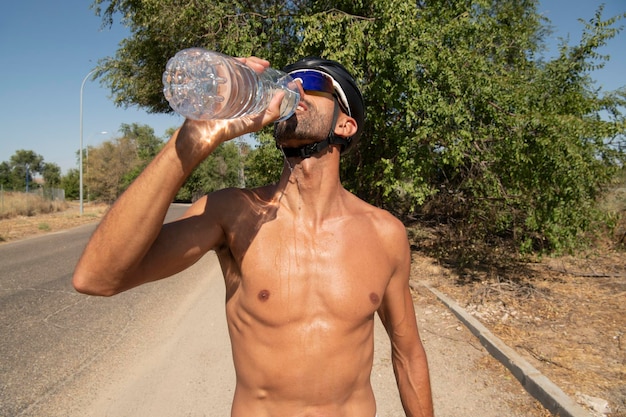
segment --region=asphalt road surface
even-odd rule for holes
[[[111,298],[90,297],[76,293],[70,285],[72,271],[94,226],[83,227],[0,246],[0,417],[62,417],[173,417],[228,416],[234,384],[230,347],[224,314],[224,287],[221,272],[214,254],[210,253],[191,268],[172,278],[138,288]],[[425,290],[416,296],[416,307],[422,338],[428,353],[437,416],[528,416],[535,403],[507,372],[500,369],[468,331]],[[372,376],[380,417],[403,416],[389,358],[389,344],[382,326],[377,320],[375,361]],[[182,213],[185,207],[173,205],[168,218],[173,218]]]

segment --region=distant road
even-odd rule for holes
[[[120,334],[133,318],[132,314],[139,314],[144,305],[150,305],[150,297],[160,298],[165,288],[156,286],[147,290],[136,292],[129,297],[121,297],[111,302],[78,294],[71,287],[71,276],[76,263],[95,225],[86,225],[67,231],[0,245],[0,416],[39,415],[28,411],[38,404],[45,404],[47,400],[88,366],[89,362],[118,341]],[[168,218],[182,214],[186,207],[174,204]]]

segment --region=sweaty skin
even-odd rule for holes
[[[339,147],[332,146],[310,159],[287,159],[279,183],[251,190],[227,189],[212,193],[194,203],[180,220],[162,225],[170,201],[194,167],[223,142],[254,131],[278,118],[279,94],[263,115],[231,121],[185,122],[151,164],[113,206],[92,237],[76,269],[73,282],[77,290],[90,294],[111,295],[182,271],[213,249],[218,255],[226,286],[226,314],[236,374],[236,384],[231,417],[375,417],[376,406],[370,380],[373,358],[374,312],[379,314],[391,340],[393,365],[406,416],[433,416],[426,357],[419,336],[408,281],[410,265],[410,250],[403,225],[388,213],[364,202],[342,188],[339,178]],[[289,128],[278,137],[279,145],[296,146],[303,140],[289,129],[306,129],[319,136],[330,125],[334,104],[330,96],[301,91],[302,101]],[[357,129],[353,119],[341,113],[334,132],[348,137]],[[260,71],[269,63],[250,57],[247,64]]]

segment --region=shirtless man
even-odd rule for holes
[[[339,177],[340,154],[355,145],[365,119],[361,94],[347,70],[333,61],[307,58],[287,67],[301,87],[301,100],[294,116],[275,126],[276,143],[286,157],[279,183],[251,190],[227,189],[214,192],[195,202],[180,220],[162,225],[171,201],[192,170],[221,143],[261,128],[277,119],[282,93],[277,93],[265,113],[240,119],[199,122],[186,120],[155,159],[116,202],[92,236],[76,268],[72,282],[79,292],[108,296],[169,276],[188,268],[210,250],[217,252],[226,284],[226,312],[236,375],[236,384],[231,417],[375,417],[376,405],[370,381],[374,347],[374,312],[379,314],[391,340],[393,367],[406,416],[433,417],[427,360],[418,332],[412,298],[409,289],[410,249],[403,224],[388,213],[366,203],[342,188]],[[268,62],[254,57],[241,60],[258,72],[269,66]]]

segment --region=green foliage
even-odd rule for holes
[[[132,0],[95,0],[92,7],[102,17],[104,25],[111,24],[115,16],[124,16],[123,23],[129,27],[133,36],[122,41],[115,57],[100,61],[100,72],[96,75],[105,76],[103,80],[112,90],[115,102],[120,105],[138,105],[151,112],[171,112],[163,96],[160,84],[165,62],[179,50],[192,46],[202,46],[233,55],[255,55],[272,59],[291,55],[286,47],[295,40],[288,35],[294,33],[293,19],[289,5],[277,0],[259,2],[255,1],[245,3],[217,1],[148,0],[139,2]],[[282,52],[273,54],[274,49]]]
[[[355,75],[365,95],[367,118],[360,146],[341,163],[344,184],[364,199],[404,217],[416,217],[451,224],[462,238],[479,242],[508,237],[524,250],[566,251],[576,246],[604,217],[597,204],[617,169],[624,165],[626,89],[605,93],[596,88],[590,75],[608,59],[597,51],[621,31],[616,25],[626,14],[604,20],[601,7],[585,24],[579,45],[562,45],[558,56],[548,62],[540,58],[548,22],[537,13],[538,0],[443,0],[408,2],[398,0],[263,2],[151,0],[95,0],[94,7],[108,25],[119,14],[133,35],[122,42],[115,56],[101,61],[99,74],[112,91],[118,105],[137,105],[153,112],[170,112],[161,92],[161,74],[168,58],[183,47],[200,46],[239,56],[253,54],[269,59],[276,68],[305,55],[317,55],[341,61]],[[273,180],[283,164],[265,133],[259,135],[261,146],[251,151],[246,166],[246,186]],[[198,190],[209,190],[220,181],[192,177],[185,198],[193,198]],[[213,161],[198,170],[210,176],[205,168],[220,169]]]
[[[31,150],[18,150],[11,156],[9,161],[4,161],[0,163],[0,183],[5,189],[18,190],[25,190],[27,181],[30,189],[33,185],[33,177],[38,174],[42,176],[47,187],[57,187],[60,183],[61,177],[60,168],[57,164],[44,162],[44,157]]]
[[[4,161],[0,162],[0,185],[1,185],[3,189],[12,189],[11,167],[7,161]]]
[[[272,135],[265,131],[259,135],[259,146],[254,149],[247,155],[245,163],[246,187],[257,187],[278,182],[282,171],[283,161],[283,155],[276,147],[275,142]]]
[[[43,171],[44,161],[42,156],[30,150],[17,150],[14,155],[11,156],[9,163],[11,173],[9,179],[13,189],[17,190],[21,189],[24,190],[32,186],[33,182],[33,175]]]
[[[243,185],[243,168],[244,170],[243,153],[246,152],[245,145],[231,141],[221,145],[205,160],[197,167],[177,194],[176,201],[194,201],[206,194],[219,189],[231,187],[238,187]]]
[[[121,136],[111,141],[107,141],[96,147],[90,147],[84,161],[84,185],[86,189],[88,200],[94,199],[106,202],[113,202],[132,182],[149,162],[158,152],[163,145],[163,141],[154,135],[154,130],[148,126],[134,123],[130,125],[122,124],[120,128]]]
[[[59,187],[61,180],[61,169],[57,164],[53,163],[44,163],[43,165],[42,174],[45,181],[45,185],[48,187]]]
[[[435,132],[443,135],[443,141],[436,142],[439,151],[433,154],[439,171],[429,182],[438,186],[438,193],[432,197],[431,207],[442,208],[449,219],[461,220],[459,231],[478,240],[492,236],[512,236],[526,250],[566,251],[584,242],[582,236],[604,217],[596,208],[597,199],[624,160],[624,153],[614,146],[607,146],[606,139],[624,135],[624,118],[618,113],[613,121],[602,120],[600,113],[608,109],[606,97],[597,97],[587,72],[594,68],[590,61],[599,57],[593,51],[616,33],[606,27],[616,21],[601,22],[599,13],[588,25],[581,45],[573,48],[562,47],[560,56],[545,64],[529,62],[528,58],[534,30],[516,26],[507,38],[524,43],[517,54],[511,56],[511,47],[502,48],[492,43],[491,38],[482,36],[475,40],[487,54],[469,54],[457,62],[439,59],[438,66],[443,62],[453,63],[453,67],[445,73],[445,79],[431,78],[437,85],[437,92],[446,91],[449,101],[429,104],[426,108],[444,110],[443,117],[437,118],[440,114],[425,115],[424,121],[435,120]],[[612,109],[625,106],[624,100],[617,98],[610,100]],[[470,84],[463,67],[475,66]],[[439,214],[435,211],[423,211],[424,215]],[[450,130],[441,129],[447,122]],[[489,46],[481,38],[488,40]]]
[[[159,138],[155,136],[154,131],[150,126],[134,123],[130,125],[126,124],[121,124],[120,131],[122,137],[126,138],[132,142],[136,152],[135,156],[136,160],[131,169],[124,173],[121,182],[121,189],[125,190],[143,170],[158,153],[163,146],[163,141]]]
[[[66,200],[76,200],[80,198],[79,191],[79,182],[80,182],[78,169],[70,169],[63,177],[62,175],[60,186],[65,190],[65,196]]]
[[[120,128],[121,136],[103,143],[97,147],[90,147],[84,161],[84,181],[87,199],[112,202],[128,187],[158,153],[163,145],[163,141],[154,135],[153,129],[146,125],[130,124],[122,124]],[[222,145],[200,165],[194,171],[180,190],[176,197],[177,201],[194,201],[206,193],[222,188],[243,186],[244,177],[244,160],[249,150],[247,144],[232,141]],[[69,196],[78,180],[71,170],[64,182],[64,187]],[[167,134],[174,134],[173,129]]]

